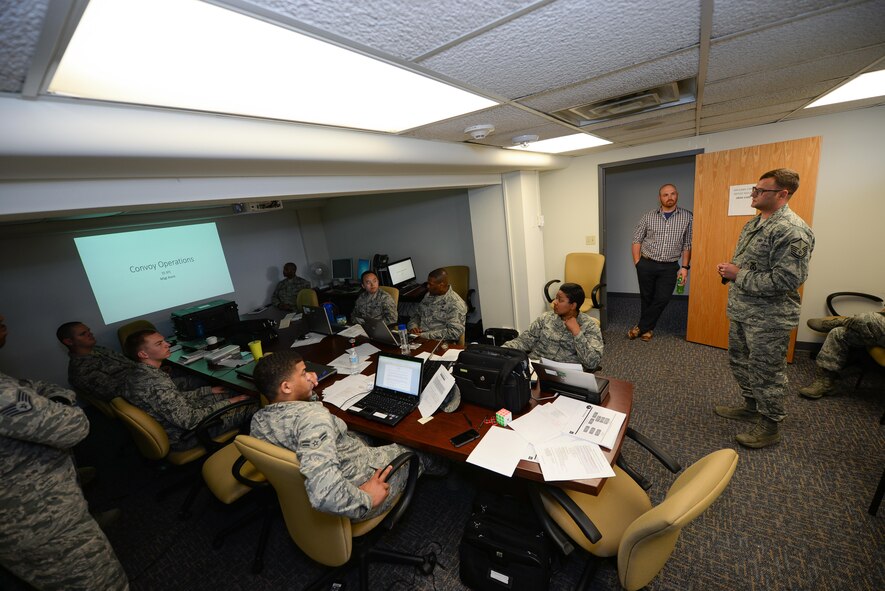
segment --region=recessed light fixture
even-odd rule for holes
[[[882,70],[863,74],[810,104],[804,108],[813,108],[833,104],[858,100],[885,95],[885,70]]]
[[[513,149],[549,153],[561,153],[605,145],[610,144],[610,141],[589,134],[579,133],[571,135],[565,136],[511,146],[506,149]]]
[[[74,97],[279,119],[395,133],[496,105],[494,101],[415,72],[290,29],[211,4],[195,0],[90,0],[48,87],[49,93]]]

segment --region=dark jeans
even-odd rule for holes
[[[637,276],[640,290],[641,304],[641,316],[638,324],[641,334],[653,330],[664,309],[668,303],[676,285],[679,262],[658,262],[642,257],[636,265]]]

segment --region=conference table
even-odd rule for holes
[[[455,412],[445,413],[439,409],[427,423],[419,423],[421,416],[417,408],[393,428],[344,411],[330,404],[326,405],[330,412],[344,420],[350,428],[373,437],[442,456],[463,463],[482,438],[457,448],[450,443],[450,438],[473,427],[483,436],[492,426],[496,409],[489,409],[463,401]],[[626,381],[609,378],[609,395],[601,406],[624,413],[626,417],[612,450],[601,449],[611,464],[617,459],[631,414],[633,398],[633,385]],[[239,392],[257,395],[254,382],[239,376],[235,369],[211,367],[202,359],[182,366]],[[321,342],[296,348],[307,361],[324,364],[345,353],[350,346],[350,339],[339,336],[327,336]],[[586,479],[582,480],[556,481],[550,484],[594,495],[599,493],[606,479]],[[540,482],[544,480],[539,464],[521,459],[516,469],[514,476]],[[296,331],[291,328],[278,330],[279,338],[274,342],[262,343],[266,352],[284,350],[294,342]],[[417,339],[412,353],[429,352],[437,345],[438,341]],[[384,352],[400,353],[398,348],[371,341],[365,337],[356,337],[357,346],[367,341]],[[322,397],[322,389],[347,375],[336,374],[323,380],[315,390]],[[536,385],[529,406],[516,416],[528,411],[539,403],[534,399],[546,395]],[[363,373],[374,374],[377,355],[373,355],[371,364]],[[169,361],[180,365],[181,352],[175,351]]]

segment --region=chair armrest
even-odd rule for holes
[[[591,299],[594,308],[599,309],[603,307],[599,302],[597,296],[601,289],[608,285],[604,283],[600,283],[593,288],[591,292]]]
[[[230,412],[245,406],[254,405],[258,404],[258,399],[242,400],[231,404],[215,411],[203,418],[198,425],[185,433],[195,433],[198,442],[211,454],[230,442],[225,442],[221,443],[214,441],[209,433],[210,428],[220,423],[220,418]]]
[[[269,481],[256,481],[247,477],[240,472],[242,468],[248,460],[243,456],[241,455],[235,462],[232,467],[232,474],[237,481],[251,488],[260,488],[269,486]]]
[[[653,485],[650,481],[633,469],[627,462],[621,454],[616,461],[616,465],[619,467],[629,476],[645,491],[647,491],[651,489]]]
[[[393,460],[389,464],[392,468],[387,478],[389,479],[394,473],[407,463],[409,464],[409,470],[407,478],[407,482],[399,502],[390,512],[382,524],[385,528],[389,530],[393,528],[408,508],[414,493],[415,487],[417,482],[420,462],[416,452],[405,452]]]
[[[839,315],[835,310],[831,301],[837,297],[846,296],[864,298],[879,303],[883,303],[883,299],[874,295],[858,292],[853,292],[848,291],[844,292],[835,292],[827,296],[826,301],[826,305],[832,316],[837,316]]]
[[[545,492],[556,501],[576,524],[587,539],[594,543],[598,542],[603,537],[591,520],[580,508],[563,490],[553,486],[548,486]]]
[[[625,434],[647,450],[662,464],[673,473],[679,472],[682,468],[680,464],[668,453],[657,447],[657,445],[648,438],[630,427],[627,427]]]
[[[528,488],[529,498],[535,513],[548,536],[551,540],[560,550],[566,556],[572,553],[575,548],[570,539],[555,522],[546,511],[540,498],[539,485],[535,484],[530,484]]]
[[[548,302],[552,303],[554,298],[550,296],[549,291],[549,287],[553,284],[562,281],[559,279],[553,279],[555,280],[548,281],[543,288],[544,296]]]

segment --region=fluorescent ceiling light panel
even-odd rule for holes
[[[493,106],[496,102],[390,64],[267,22],[196,0],[91,0],[49,85],[49,93],[84,98],[279,119],[394,133]]]
[[[610,144],[610,141],[589,134],[580,133],[572,135],[565,136],[529,143],[523,147],[522,145],[509,147],[507,149],[513,149],[549,153],[562,153]]]
[[[804,108],[810,108],[845,102],[853,101],[885,95],[885,69],[880,71],[865,73],[833,91],[825,95]]]

